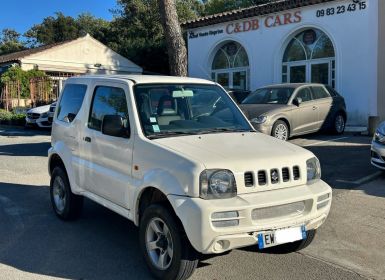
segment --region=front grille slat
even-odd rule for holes
[[[282,178],[283,182],[287,182],[290,181],[290,175],[289,168],[285,167],[287,168],[283,168],[282,171]]]
[[[259,171],[258,174],[258,184],[261,186],[263,186],[267,184],[267,179],[266,172],[264,171]]]
[[[253,187],[254,185],[254,180],[252,172],[246,172],[244,175],[245,186],[248,187]]]
[[[299,180],[300,178],[300,170],[298,166],[294,166],[293,169],[293,174],[294,180]]]

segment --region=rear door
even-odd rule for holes
[[[311,88],[313,93],[313,97],[315,101],[318,108],[318,112],[317,121],[316,127],[318,130],[322,128],[331,112],[332,105],[333,101],[332,97],[330,95],[324,87],[325,86],[312,86]]]
[[[129,127],[130,122],[129,101],[128,97],[128,85],[108,82],[100,82],[93,85],[93,92],[88,115],[88,121],[85,125],[84,131],[82,137],[84,173],[86,180],[84,181],[85,187],[88,191],[114,203],[124,208],[129,209],[129,194],[131,183],[132,160],[133,150],[133,135],[129,138],[115,137],[102,134],[101,128],[104,115],[121,115]]]
[[[313,100],[312,93],[309,87],[300,88],[296,94],[295,98],[302,98],[302,103],[298,107],[294,107],[292,113],[292,135],[306,133],[311,132],[316,130],[318,119],[318,111],[317,113],[318,108],[315,101]]]

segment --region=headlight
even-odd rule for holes
[[[201,173],[200,178],[200,197],[204,199],[221,199],[234,197],[237,195],[237,191],[236,184],[234,176],[232,172],[228,170],[206,170]]]
[[[41,113],[41,118],[47,118],[48,117],[48,113],[47,112],[42,114]]]
[[[321,169],[319,160],[315,157],[310,159],[306,161],[307,169],[307,180],[308,184],[312,184],[313,183],[321,178]]]
[[[266,122],[267,120],[267,116],[262,116],[264,115],[260,116],[256,118],[251,119],[251,121],[252,123],[261,124]]]
[[[378,130],[377,130],[375,134],[374,135],[374,141],[382,144],[385,144],[385,135]]]

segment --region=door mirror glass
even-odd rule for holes
[[[124,120],[121,116],[117,115],[105,115],[102,122],[102,133],[106,135],[117,137],[129,138],[130,136],[130,131],[129,127],[128,120]],[[127,125],[125,125],[125,122],[127,122]]]
[[[297,106],[301,106],[299,105],[303,102],[301,97],[297,97],[293,100],[293,104]]]

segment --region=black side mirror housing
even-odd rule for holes
[[[296,106],[300,106],[300,105],[302,102],[302,98],[298,97],[293,100],[293,104]]]
[[[67,118],[70,123],[73,122],[74,118],[75,120],[76,114],[72,113],[71,114],[70,112],[67,116]]]
[[[124,124],[124,120],[121,116],[117,115],[105,115],[102,122],[102,133],[106,135],[117,137],[129,138],[130,136],[130,131],[129,124],[127,128],[126,128]]]

